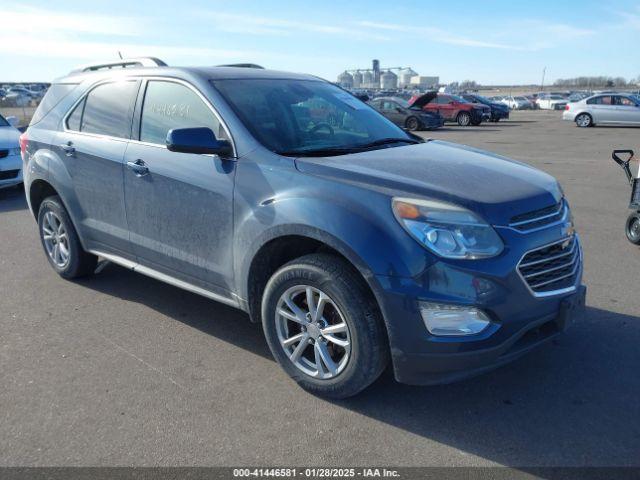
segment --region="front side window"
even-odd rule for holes
[[[80,124],[80,132],[104,135],[121,138],[129,138],[133,101],[137,91],[137,81],[121,81],[99,85],[90,91],[86,98]]]
[[[228,139],[226,132],[212,111],[197,94],[190,88],[177,82],[159,81],[149,81],[146,89],[142,111],[140,130],[140,141],[155,144],[165,145],[168,132],[173,129],[184,128],[206,127],[210,128],[218,139]]]
[[[225,99],[255,138],[270,150],[285,155],[338,154],[329,151],[365,148],[372,143],[390,139],[397,139],[401,142],[414,143],[405,132],[369,106],[345,91],[327,82],[308,80],[255,78],[251,79],[219,79],[211,82]]]
[[[636,106],[636,103],[629,98],[627,97],[618,96],[620,97],[615,97],[616,99],[616,103],[617,105],[626,106]]]

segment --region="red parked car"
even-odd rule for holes
[[[461,126],[478,125],[484,120],[489,120],[491,116],[491,108],[485,105],[471,103],[459,96],[451,94],[439,94],[432,100],[423,106],[423,110],[433,112],[437,112],[443,117],[445,121],[456,122]],[[421,95],[416,95],[409,100],[410,105]]]

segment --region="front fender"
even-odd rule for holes
[[[235,258],[234,265],[237,290],[246,299],[248,272],[253,259],[262,246],[275,238],[292,235],[300,235],[320,241],[341,253],[368,279],[375,275],[413,277],[425,270],[434,261],[433,257],[415,242],[396,221],[391,209],[391,199],[388,194],[379,191],[369,190],[359,185],[343,184],[331,179],[317,177],[298,172],[291,162],[283,161],[255,163],[241,160],[238,164],[237,181],[235,199]]]

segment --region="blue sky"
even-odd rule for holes
[[[374,57],[380,59],[382,66],[410,66],[423,75],[439,75],[443,82],[470,79],[485,84],[511,84],[540,83],[543,66],[547,68],[547,81],[581,75],[602,75],[635,78],[640,77],[640,1],[490,1],[331,1],[300,1],[132,0],[58,0],[51,2],[0,0],[0,81],[47,81],[64,74],[76,65],[92,61],[116,58],[118,49],[126,56],[158,56],[171,65],[210,65],[235,62],[255,62],[270,68],[310,73],[332,80],[345,68],[367,68]]]

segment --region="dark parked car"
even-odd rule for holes
[[[491,116],[491,111],[489,107],[485,105],[480,105],[471,103],[459,96],[451,94],[438,94],[433,99],[422,106],[423,110],[430,112],[437,112],[443,117],[445,121],[456,122],[461,126],[478,125],[484,120],[489,120]],[[409,104],[416,102],[421,96],[414,96],[409,100]]]
[[[405,128],[411,131],[422,130],[431,130],[439,128],[444,125],[444,119],[439,113],[426,111],[422,110],[422,107],[437,95],[434,93],[427,93],[409,105],[408,101],[398,97],[378,97],[370,101],[369,104],[398,126]]]
[[[83,68],[53,83],[20,142],[28,204],[37,224],[43,251],[52,268],[67,280],[95,273],[99,258],[246,311],[252,321],[261,323],[271,352],[285,371],[306,390],[335,399],[353,395],[372,383],[391,361],[396,379],[413,385],[452,382],[507,363],[565,330],[584,303],[581,248],[568,205],[557,180],[542,171],[474,148],[443,142],[418,140],[349,93],[314,76],[259,69],[226,67],[170,68],[149,59],[130,59]]]
[[[483,96],[475,94],[461,94],[461,97],[468,101],[472,103],[484,105],[490,107],[490,121],[497,122],[502,119],[509,119],[509,107],[502,103],[494,102]]]

